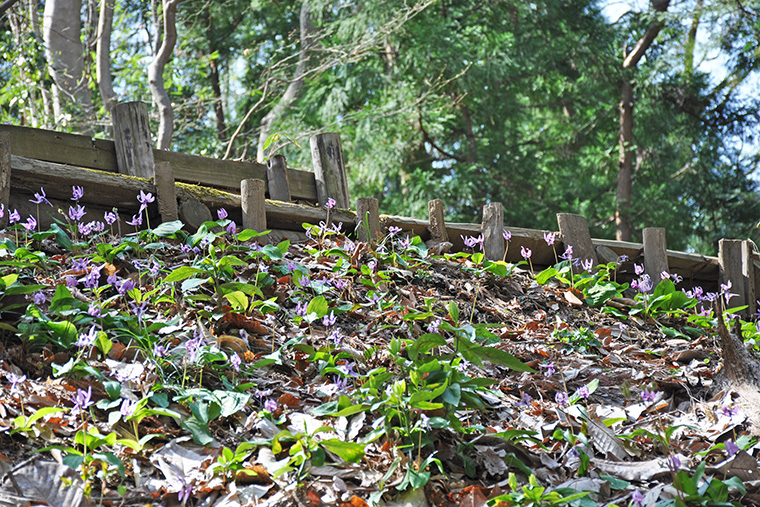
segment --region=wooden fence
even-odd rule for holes
[[[114,111],[114,142],[85,136],[19,127],[0,126],[0,204],[19,211],[24,217],[38,210],[28,199],[43,186],[55,209],[69,209],[72,185],[84,187],[83,202],[95,220],[98,213],[117,208],[122,220],[138,212],[137,194],[141,191],[154,193],[158,200],[148,208],[152,223],[180,219],[191,229],[212,218],[218,209],[225,208],[233,221],[255,230],[271,229],[273,237],[303,238],[303,222],[315,224],[326,219],[325,201],[335,198],[337,207],[330,212],[330,220],[363,241],[383,234],[390,226],[399,227],[407,234],[418,235],[432,246],[459,252],[465,248],[462,237],[483,235],[484,251],[489,259],[502,259],[507,248],[507,261],[521,261],[521,247],[532,250],[532,262],[537,268],[554,264],[554,249],[544,241],[544,231],[513,227],[503,223],[503,208],[499,202],[484,205],[482,224],[445,222],[444,205],[440,200],[430,201],[428,220],[379,214],[375,198],[359,198],[352,212],[339,135],[330,133],[314,136],[310,141],[314,173],[287,168],[283,156],[274,156],[264,165],[252,162],[226,161],[152,149],[145,103],[131,102],[117,105]],[[584,216],[558,213],[557,250],[561,254],[568,245],[573,247],[575,257],[606,263],[628,257],[617,273],[624,280],[634,279],[633,264],[640,263],[656,284],[662,271],[678,274],[687,286],[701,286],[707,291],[717,291],[720,284],[731,282],[732,306],[748,305],[745,316],[756,312],[756,285],[760,284],[760,256],[751,241],[721,239],[718,258],[666,249],[666,231],[660,227],[643,230],[643,244],[591,238]],[[501,234],[505,228],[512,232],[511,242],[507,243]],[[53,219],[44,215],[38,218],[45,224]],[[7,223],[7,212],[0,223],[0,228]]]

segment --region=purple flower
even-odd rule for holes
[[[559,257],[565,260],[572,260],[573,248],[570,244],[568,247],[567,245],[565,252]]]
[[[670,279],[671,275],[666,271],[662,271],[660,274],[660,276],[661,280]]]
[[[620,257],[620,263],[628,261],[629,259],[628,255],[624,254],[623,253]]]
[[[339,393],[343,393],[349,390],[349,383],[348,379],[344,378],[345,377],[336,376],[334,380],[334,384],[336,387],[336,391]]]
[[[484,238],[482,234],[477,237],[471,236],[463,237],[465,236],[460,236],[462,239],[466,247],[475,249],[473,248],[480,246],[481,250],[483,247]]]
[[[230,364],[235,371],[238,372],[240,371],[241,360],[240,356],[236,353],[230,358]]]
[[[722,414],[726,417],[730,419],[738,415],[740,413],[739,412],[738,408],[732,408],[725,405],[724,404],[721,409]]]
[[[724,448],[726,453],[728,457],[731,457],[738,453],[740,449],[739,448],[733,441],[729,440],[727,440],[724,445]]]
[[[299,284],[303,287],[309,287],[311,284],[311,282],[307,275],[303,275],[299,280]]]
[[[0,218],[3,218],[5,214],[5,205],[1,203],[0,204]]]
[[[133,415],[137,405],[137,401],[133,401],[125,398],[122,403],[120,407],[120,412],[122,416],[125,420],[132,415]]]
[[[32,296],[32,300],[35,304],[39,306],[43,304],[47,301],[47,299],[45,295],[42,291],[35,291]]]
[[[31,231],[35,229],[37,226],[37,220],[33,217],[35,216],[29,216],[26,223],[22,223],[22,225],[27,231]]]
[[[548,246],[550,246],[554,245],[556,238],[556,233],[552,232],[543,232],[543,237]]]
[[[398,240],[398,245],[400,249],[405,250],[411,245],[411,240],[408,235],[404,238]]]
[[[159,358],[165,357],[168,351],[166,346],[158,344],[154,344],[153,351],[153,353],[154,357]]]
[[[589,388],[585,385],[579,388],[576,392],[577,395],[581,398],[585,400],[589,399],[590,393]]]
[[[7,380],[11,383],[10,393],[13,393],[19,390],[18,385],[26,381],[27,377],[25,375],[19,376],[14,373],[8,373],[6,376]]]
[[[545,368],[546,370],[547,371],[543,374],[547,377],[551,377],[554,374],[555,370],[555,365],[554,361],[549,363],[545,365],[543,364],[539,364],[540,369],[541,368]]]
[[[648,274],[643,274],[640,278],[638,282],[638,289],[643,293],[647,293],[653,288],[653,284]]]
[[[75,414],[86,411],[90,406],[94,404],[91,399],[92,393],[92,387],[88,385],[88,390],[77,389],[76,393],[72,399],[74,405],[71,410],[71,414]]]
[[[355,362],[347,362],[340,365],[336,368],[346,376],[349,377],[358,377],[358,373],[354,371]]]
[[[34,198],[29,201],[36,204],[40,204],[44,202],[51,206],[53,205],[48,201],[47,197],[46,199],[46,194],[43,188],[41,186],[40,193],[34,193]]]
[[[189,499],[192,493],[193,489],[192,485],[186,482],[185,478],[183,476],[182,481],[182,486],[178,492],[178,501],[183,505],[185,505]]]
[[[631,495],[631,499],[632,505],[634,507],[642,507],[645,499],[644,495],[637,489],[636,488]]]
[[[389,228],[388,226],[388,233],[392,236],[394,236],[398,234],[402,229],[399,227],[394,226],[390,226]]]
[[[726,284],[720,284],[720,288],[721,290],[720,294],[724,296],[727,305],[732,298],[739,295],[731,292],[732,284],[731,280],[728,280]]]
[[[156,277],[160,272],[161,265],[160,264],[154,257],[151,264],[149,268],[149,272],[151,276]]]
[[[102,316],[102,312],[100,307],[96,302],[92,302],[89,306],[87,312],[89,315],[95,318],[101,318]]]
[[[337,204],[335,199],[330,197],[324,205],[325,208],[329,209],[333,209],[336,205]]]
[[[296,315],[301,317],[305,317],[307,313],[307,306],[308,306],[306,302],[297,302],[295,312],[296,310]]]
[[[228,234],[233,235],[236,233],[236,223],[233,221],[229,221],[231,222],[227,225],[226,230]]]
[[[530,259],[530,258],[532,255],[532,251],[529,249],[523,246],[521,246],[521,256],[526,260]]]
[[[87,223],[87,224],[80,222],[78,224],[78,230],[80,235],[83,236],[88,236],[91,234],[93,226],[93,222]]]
[[[530,406],[531,403],[533,399],[529,394],[524,392],[521,399],[516,405],[519,406]]]
[[[503,229],[503,237],[507,242],[511,241],[512,235],[511,231],[507,230],[508,229]]]
[[[77,286],[78,283],[75,277],[71,275],[67,275],[65,279],[65,281],[67,288],[71,289]]]
[[[328,335],[327,339],[333,342],[336,346],[340,346],[343,340],[343,337],[341,333],[341,329],[337,326],[336,328],[332,330],[330,334]]]
[[[373,259],[368,262],[367,263],[367,267],[371,270],[369,271],[374,271],[377,265],[377,261]]]
[[[79,221],[86,213],[84,206],[77,204],[75,207],[70,205],[68,214],[69,218],[73,221]]]
[[[91,326],[89,332],[80,334],[78,340],[73,344],[76,346],[81,348],[85,348],[91,346],[95,341],[97,337],[98,332],[95,326]]]
[[[201,348],[204,344],[203,338],[200,334],[196,333],[194,337],[186,342],[185,348],[187,353],[189,362],[194,363],[197,358]]]
[[[333,287],[338,290],[341,291],[346,288],[348,284],[346,280],[339,278],[333,280]]]
[[[139,213],[135,215],[134,214],[131,221],[126,221],[126,223],[133,226],[138,227],[142,225],[142,215],[143,214]]]
[[[17,209],[14,209],[13,211],[9,213],[9,223],[12,224],[20,221],[21,219],[20,215]]]
[[[265,401],[264,405],[264,409],[269,412],[273,413],[277,410],[278,406],[277,402],[274,400],[270,398]]]
[[[145,209],[146,209],[148,204],[154,202],[155,199],[151,192],[146,194],[142,189],[137,197],[138,202],[141,204],[140,209],[140,213]]]
[[[218,219],[221,220],[226,219],[228,216],[228,214],[225,208],[219,208],[217,211]]]
[[[72,196],[71,200],[76,201],[77,201],[83,197],[83,187],[81,186],[72,186]]]
[[[118,289],[119,295],[123,296],[134,288],[135,286],[134,282],[131,279],[127,278],[122,282]]]
[[[105,212],[104,215],[104,219],[108,225],[111,225],[116,222],[116,221],[118,217],[115,212]]]
[[[640,275],[644,273],[645,270],[644,265],[636,264],[634,264],[634,270],[636,275]]]
[[[322,320],[323,325],[326,327],[329,327],[334,326],[337,320],[337,317],[335,316],[333,310],[329,315],[325,315]]]
[[[555,402],[562,407],[564,407],[568,406],[569,402],[569,398],[567,393],[563,391],[561,391],[556,393],[555,398]]]
[[[99,284],[100,274],[100,269],[102,268],[97,267],[93,267],[84,278],[84,284],[86,288],[93,289],[97,288]]]
[[[130,302],[129,305],[131,309],[133,314],[138,318],[138,322],[142,325],[143,317],[147,309],[148,300],[144,300],[139,306],[136,302]]]
[[[644,402],[648,402],[649,403],[654,402],[657,398],[659,394],[659,392],[655,391],[650,391],[645,387],[643,391],[641,393],[641,397]]]
[[[440,326],[442,322],[440,319],[436,319],[430,323],[427,328],[428,332],[433,333],[438,333],[439,331],[439,326]]]
[[[675,471],[681,468],[681,462],[679,457],[675,455],[671,455],[673,456],[670,456],[667,462],[668,466],[670,469]]]
[[[335,232],[336,233],[341,233],[343,222],[334,223],[334,221],[331,225],[331,230]]]
[[[581,263],[582,268],[586,271],[590,273],[593,268],[593,263],[592,259],[586,259],[581,262]]]

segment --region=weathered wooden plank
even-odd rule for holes
[[[266,181],[259,179],[246,179],[240,182],[240,188],[243,222],[243,228],[250,229],[259,232],[267,230],[266,204],[265,196],[266,186]]]
[[[179,216],[178,209],[175,182],[170,162],[160,162],[155,165],[154,183],[156,190],[159,210],[162,222],[167,222],[177,220]]]
[[[131,212],[137,211],[139,205],[136,198],[140,191],[155,192],[155,186],[146,180],[95,170],[43,161],[12,155],[11,160],[12,169],[11,176],[11,187],[30,190],[44,187],[48,196],[65,201],[71,197],[71,185],[83,186],[84,192],[83,202],[96,204],[107,208],[114,207]],[[153,214],[158,209],[154,202],[149,208]]]
[[[200,201],[193,193],[186,192],[181,196],[178,211],[179,219],[185,224],[190,231],[195,231],[204,223],[213,219],[211,212],[206,204]]]
[[[310,141],[312,160],[316,182],[318,201],[320,205],[324,205],[329,198],[333,198],[338,208],[346,209],[350,207],[347,179],[345,170],[344,159],[339,135],[335,133],[323,133],[311,137]]]
[[[669,273],[669,269],[666,245],[666,232],[665,228],[655,227],[644,228],[642,236],[643,242],[645,273],[649,275],[653,285],[656,286],[661,280],[661,274],[664,272]]]
[[[369,242],[373,240],[379,239],[380,234],[379,211],[379,203],[377,198],[361,198],[357,199],[357,210],[356,214],[357,218],[356,233],[359,240],[365,242]]]
[[[151,134],[149,124],[147,103],[139,101],[133,101],[116,104],[112,109],[113,133],[118,169],[121,174],[151,179],[154,175],[154,159]]]
[[[0,132],[8,132],[11,136],[12,154],[40,160],[91,168],[111,172],[117,172],[117,166],[114,146],[112,141],[100,140],[94,140],[87,136],[23,127],[0,125]]]
[[[273,155],[267,162],[267,186],[270,199],[288,202],[291,200],[286,162],[284,155]]]
[[[561,240],[565,246],[573,246],[573,257],[583,260],[581,261],[590,259],[595,266],[599,263],[596,254],[591,238],[586,218],[581,215],[566,213],[558,213],[557,216]]]
[[[500,260],[504,257],[505,249],[505,241],[503,237],[504,223],[503,203],[495,202],[484,204],[482,222],[483,245],[484,253],[486,258],[493,261]]]
[[[0,132],[0,213],[0,229],[4,228],[8,222],[8,216],[10,212],[11,171],[11,138],[9,132]]]

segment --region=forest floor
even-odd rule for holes
[[[308,243],[259,246],[256,233],[235,230],[222,218],[189,235],[176,222],[120,239],[109,235],[72,240],[63,227],[32,233],[0,231],[0,373],[3,377],[0,402],[0,505],[364,506],[603,505],[760,505],[756,428],[739,392],[717,381],[722,362],[712,314],[701,302],[726,296],[679,292],[668,279],[653,293],[633,293],[614,279],[621,270],[634,271],[630,262],[572,271],[568,260],[533,276],[529,266],[487,261],[478,253],[430,256],[423,242],[394,231],[377,243],[355,243],[331,229],[315,227]],[[745,340],[757,336],[754,323],[745,322]]]

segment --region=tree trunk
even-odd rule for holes
[[[92,99],[84,71],[84,50],[81,40],[81,22],[80,18],[81,0],[48,0],[45,4],[43,19],[43,35],[46,46],[46,55],[50,72],[55,84],[53,88],[54,104],[57,108],[56,122],[60,122],[63,104],[68,102],[77,106],[71,110],[78,112],[73,120],[81,132],[91,133]]]
[[[632,231],[630,209],[632,190],[633,160],[633,112],[634,98],[632,84],[626,78],[621,85],[621,99],[619,105],[619,152],[615,218],[616,224],[616,240],[621,241],[632,241]]]
[[[173,110],[169,96],[164,86],[163,73],[166,65],[170,59],[177,39],[176,22],[176,11],[179,0],[163,0],[163,22],[164,30],[162,43],[155,56],[148,68],[148,79],[151,92],[159,113],[159,123],[157,149],[167,150],[170,148],[173,131]]]
[[[214,108],[216,120],[217,135],[220,142],[226,142],[227,138],[226,133],[226,126],[221,88],[220,83],[220,77],[216,59],[209,57],[209,74],[212,91],[214,95]],[[207,38],[209,50],[209,56],[217,50],[217,46],[214,32],[213,21],[209,8],[206,5],[205,10],[207,25]]]
[[[261,163],[265,160],[264,145],[270,134],[273,123],[278,120],[297,99],[304,85],[303,75],[307,70],[310,50],[314,45],[314,26],[311,17],[311,13],[308,0],[304,0],[300,13],[300,26],[301,48],[298,61],[293,79],[288,86],[283,95],[270,112],[265,115],[260,124],[260,132],[257,150],[257,161]]]
[[[621,99],[619,107],[619,129],[619,154],[615,217],[616,221],[616,239],[622,241],[631,241],[633,229],[631,219],[630,208],[632,195],[633,163],[633,109],[635,101],[632,82],[625,75],[621,84]],[[663,25],[659,19],[655,19],[633,49],[625,58],[622,66],[624,71],[635,68],[659,33]],[[656,12],[663,12],[667,10],[670,0],[658,0],[652,4]]]
[[[116,95],[113,89],[110,66],[111,62],[110,55],[110,46],[113,20],[114,0],[101,0],[96,47],[96,75],[102,102],[109,115],[116,102]]]

